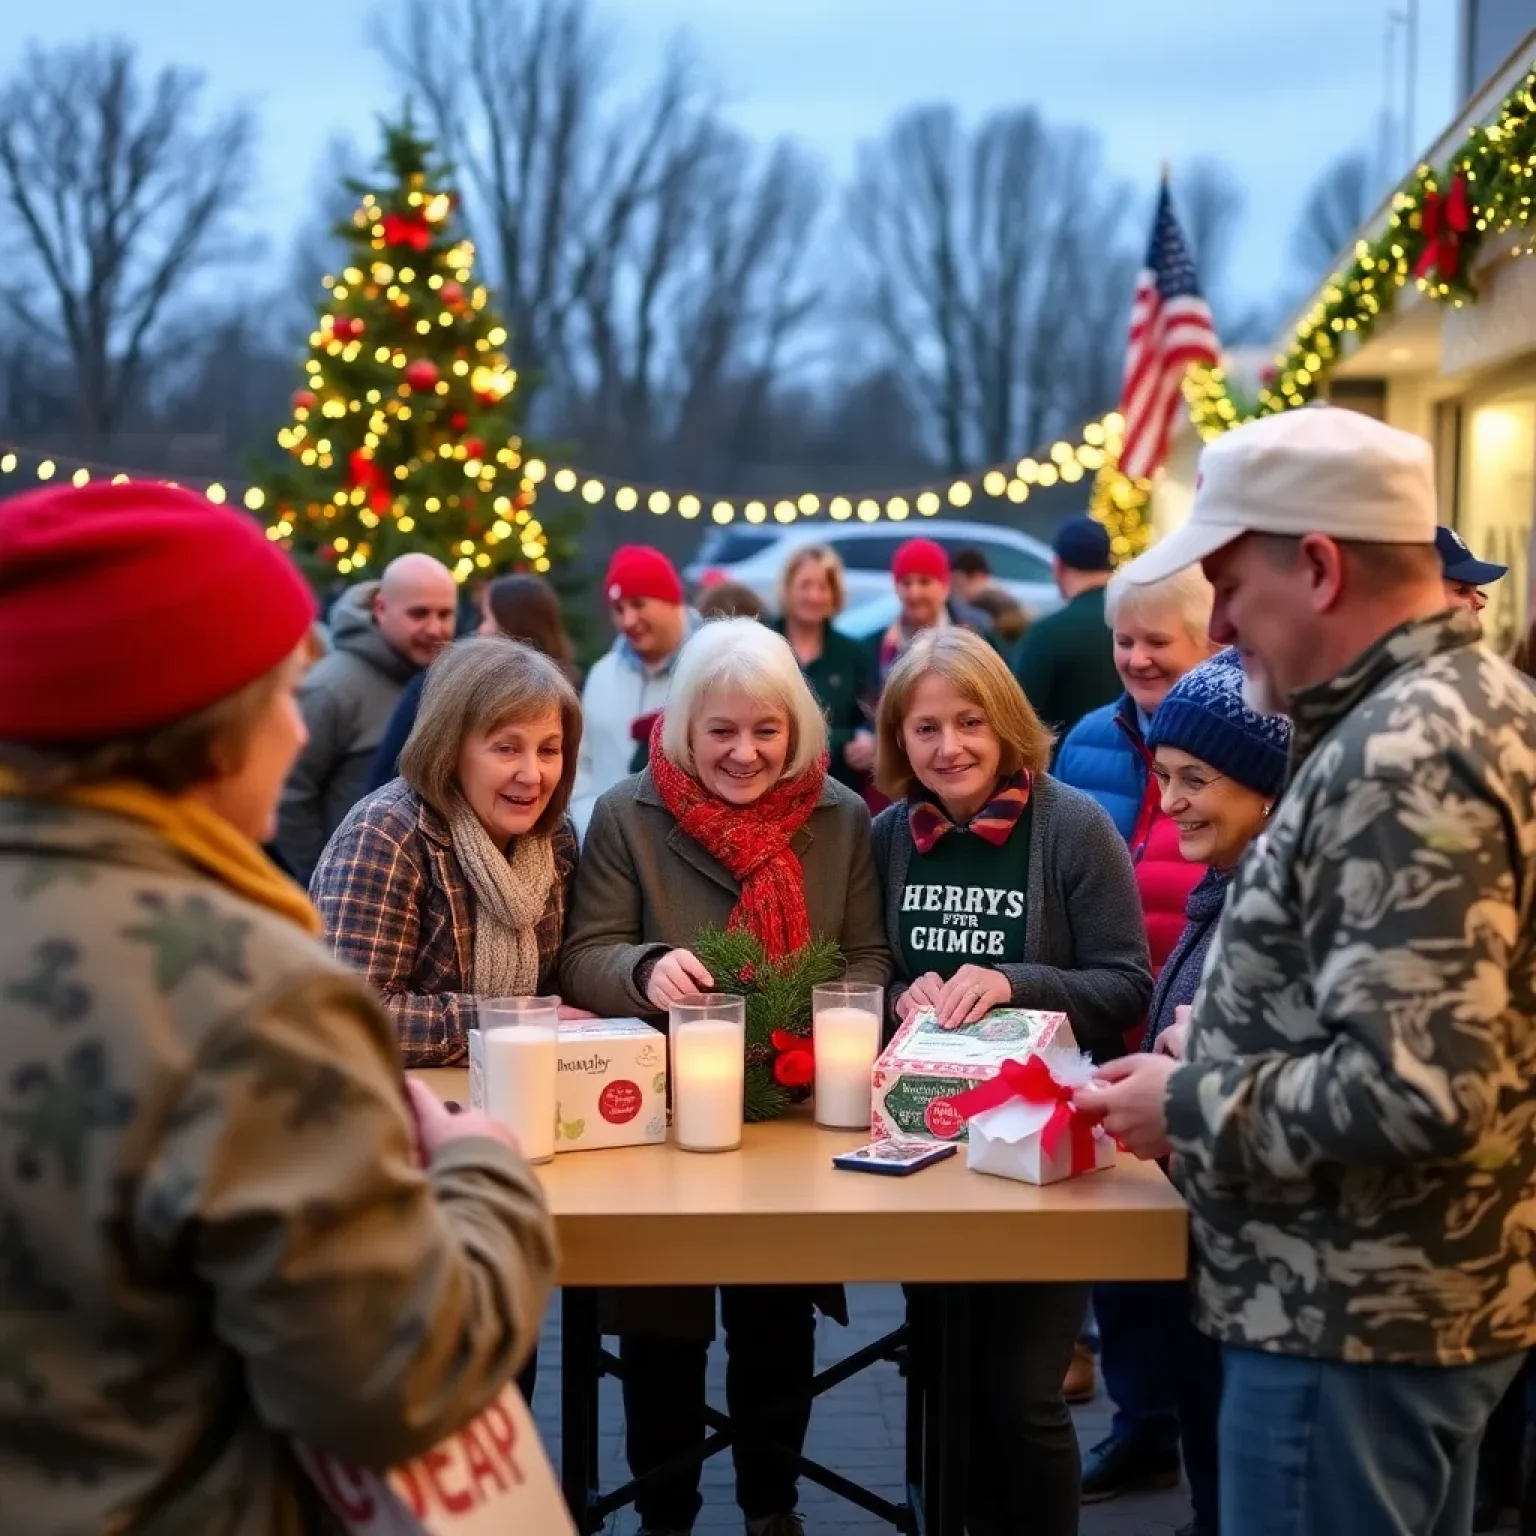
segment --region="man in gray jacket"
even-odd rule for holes
[[[1199,559],[1216,591],[1211,637],[1239,648],[1254,705],[1293,717],[1290,781],[1266,828],[1236,871],[1179,1060],[1148,1055],[1110,1064],[1077,1101],[1140,1156],[1174,1153],[1196,1240],[1196,1321],[1223,1345],[1220,1529],[1243,1536],[1365,1536],[1401,1532],[1464,1536],[1471,1528],[1476,1451],[1486,1422],[1536,1334],[1536,695],[1481,642],[1475,615],[1447,610],[1435,540],[1434,474],[1428,444],[1355,413],[1321,405],[1262,419],[1228,433],[1205,450],[1189,523],[1126,570],[1130,580],[1155,580]]]
[[[332,832],[366,791],[369,765],[405,684],[453,639],[458,593],[452,574],[439,561],[423,553],[409,553],[391,562],[378,583],[364,583],[347,590],[332,610],[332,651],[313,666],[298,690],[309,740],[285,785],[275,850],[294,876],[306,884]]]

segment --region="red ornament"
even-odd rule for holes
[[[477,437],[466,438],[463,444],[466,458],[472,460],[483,460],[485,453],[485,446],[482,440]]]
[[[440,291],[444,303],[450,308],[455,308],[462,304],[464,297],[463,287],[457,282],[450,281],[444,283]]]
[[[421,214],[404,215],[391,213],[386,215],[382,221],[384,242],[390,246],[403,245],[420,252],[425,252],[431,244],[431,227]]]
[[[449,418],[449,424],[452,430],[457,433],[462,433],[468,424],[468,416],[462,412],[454,412]]]
[[[359,337],[363,334],[365,328],[362,320],[356,317],[343,315],[333,318],[332,331],[336,339],[345,341]]]
[[[371,487],[379,483],[381,477],[377,464],[361,449],[354,449],[348,459],[350,483],[353,487]]]
[[[814,1058],[810,1039],[784,1031],[774,1031],[771,1036],[771,1043],[778,1054],[773,1063],[773,1076],[781,1086],[795,1089],[809,1086],[814,1080]]]
[[[383,484],[376,484],[369,494],[370,507],[377,513],[383,513],[391,507],[393,500],[393,495],[387,486]]]
[[[429,359],[416,359],[406,367],[404,376],[407,384],[414,390],[429,391],[438,383],[439,371],[436,363]]]
[[[300,389],[292,395],[292,404],[295,409],[302,409],[306,410],[313,409],[317,402],[317,398],[314,393],[306,389]]]
[[[1470,227],[1471,219],[1465,173],[1457,173],[1448,192],[1444,197],[1437,189],[1426,192],[1421,213],[1421,229],[1425,243],[1414,270],[1416,277],[1437,276],[1441,281],[1449,283],[1455,279],[1460,266],[1462,239]]]

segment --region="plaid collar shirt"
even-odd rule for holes
[[[476,1000],[471,993],[476,900],[456,856],[447,821],[398,778],[358,804],[334,834],[315,871],[310,890],[324,923],[325,940],[339,958],[365,976],[382,998],[396,1025],[406,1067],[459,1065],[466,1061],[466,1031],[477,1026]],[[556,986],[558,954],[564,933],[570,886],[578,855],[575,835],[568,818],[553,832],[555,876],[546,908],[536,927],[542,994]]]

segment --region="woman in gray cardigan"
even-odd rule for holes
[[[1046,776],[1050,739],[1007,666],[985,640],[954,628],[921,638],[891,672],[880,704],[876,781],[893,802],[874,823],[874,850],[884,890],[886,934],[896,963],[891,1005],[897,1020],[931,1007],[941,1028],[976,1022],[995,1006],[1064,1011],[1081,1046],[1100,1060],[1123,1052],[1123,1034],[1142,1020],[1152,989],[1145,930],[1129,853],[1106,813],[1086,796]],[[977,1446],[970,1462],[967,1527],[972,1536],[1076,1536],[1081,1476],[1076,1436],[1060,1389],[1087,1303],[1087,1284],[975,1286],[972,1296],[971,1422]],[[913,1314],[921,1338],[925,1293],[912,1292]]]
[[[700,928],[734,924],[754,931],[771,956],[792,951],[814,934],[838,940],[849,979],[885,985],[890,974],[866,808],[859,796],[827,776],[826,723],[786,641],[751,619],[712,621],[691,638],[678,657],[666,710],[652,737],[649,768],[599,797],[585,837],[562,961],[562,993],[568,1002],[603,1015],[663,1015],[672,1003],[711,989],[714,980],[690,947]],[[804,1536],[796,1505],[796,1461],[811,1415],[816,1291],[805,1287],[723,1287],[720,1303],[728,1354],[727,1401],[740,1436],[733,1447],[739,1500],[752,1536]],[[712,1290],[624,1291],[612,1327],[621,1334],[628,1460],[637,1478],[704,1441],[705,1365],[716,1305]],[[636,1501],[643,1528],[653,1536],[688,1532],[701,1506],[698,1464],[646,1487]]]

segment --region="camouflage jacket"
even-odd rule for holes
[[[327,1527],[287,1448],[291,1436],[361,1465],[386,1466],[424,1451],[468,1420],[511,1376],[532,1347],[555,1268],[552,1232],[533,1175],[514,1153],[488,1138],[454,1141],[420,1169],[391,1023],[363,985],[298,929],[209,881],[142,825],[101,812],[0,800],[0,1440],[0,1531],[38,1536],[141,1532],[148,1536],[280,1536]]]
[[[1169,1081],[1168,1118],[1198,1252],[1197,1313],[1204,1330],[1229,1343],[1324,1359],[1455,1365],[1516,1352],[1536,1343],[1536,742],[1536,697],[1514,670],[1484,647],[1468,614],[1445,614],[1395,630],[1335,679],[1295,699],[1292,778],[1268,826],[1238,868],[1195,1004],[1186,1061]]]

